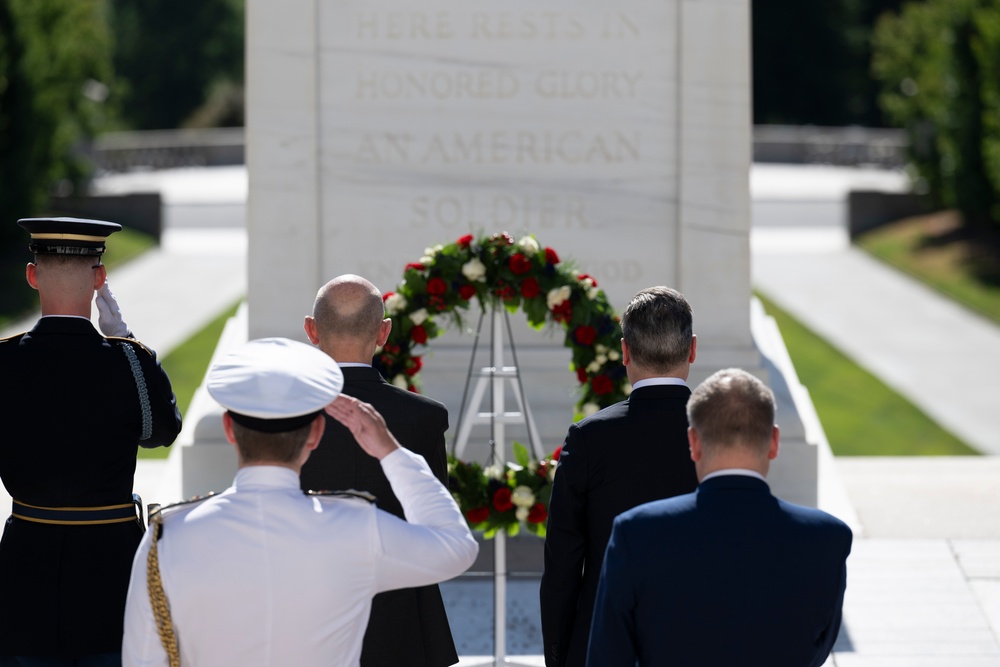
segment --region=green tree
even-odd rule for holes
[[[908,131],[910,138],[910,157],[915,170],[935,205],[958,208],[967,223],[979,225],[1000,223],[1000,33],[1000,0],[932,0],[906,5],[898,15],[886,15],[879,21],[874,37],[873,73],[881,85],[880,104],[891,120]]]
[[[111,24],[116,40],[114,60],[122,119],[132,129],[168,129],[184,126],[199,112],[202,124],[242,125],[242,85],[244,78],[244,0],[202,0],[180,3],[173,0],[112,0]]]
[[[753,65],[753,119],[757,124],[793,124],[882,126],[886,123],[876,102],[878,91],[869,74],[871,54],[871,33],[875,18],[886,11],[898,9],[902,0],[757,0],[752,3]]]
[[[76,150],[80,142],[93,135],[106,121],[104,98],[112,77],[110,36],[107,27],[104,0],[0,0],[0,256],[9,254],[15,238],[23,244],[22,232],[13,224],[15,219],[43,213],[52,189],[58,185],[64,191],[80,184],[88,174],[89,164]]]

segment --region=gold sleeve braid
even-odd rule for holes
[[[151,605],[161,643],[167,655],[170,667],[180,667],[179,647],[176,634],[171,619],[169,605],[162,583],[158,559],[158,551],[157,544],[162,532],[162,517],[160,512],[156,512],[150,518],[150,527],[153,533],[151,544],[147,559],[147,587]]]

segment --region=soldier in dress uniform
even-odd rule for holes
[[[450,493],[433,474],[424,459],[400,447],[373,406],[341,394],[343,374],[335,361],[319,349],[281,337],[247,342],[211,367],[206,382],[210,395],[226,409],[222,424],[228,440],[236,445],[239,467],[233,486],[220,494],[163,510],[154,516],[134,560],[126,610],[123,663],[129,666],[252,665],[256,667],[357,667],[373,595],[386,590],[432,584],[457,576],[472,564],[479,549]],[[349,429],[358,446],[379,462],[409,522],[381,510],[360,493],[304,492],[299,488],[302,465],[319,443],[326,426],[324,411]]]
[[[110,222],[64,218],[19,219],[18,224],[30,233],[35,262],[27,264],[26,279],[39,292],[42,316],[32,330],[0,341],[0,376],[6,389],[0,407],[0,479],[13,499],[12,514],[6,521],[0,548],[0,667],[66,666],[97,667],[120,664],[122,621],[131,559],[143,534],[132,496],[137,447],[170,446],[181,428],[181,419],[169,381],[151,350],[134,340],[107,285],[105,267],[100,263],[107,236],[122,227]],[[95,292],[101,333],[89,321]]]

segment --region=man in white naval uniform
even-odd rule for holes
[[[227,438],[237,447],[240,466],[233,486],[222,493],[197,502],[165,509],[144,537],[134,560],[126,610],[123,661],[125,666],[173,665],[166,645],[184,667],[357,666],[373,595],[384,590],[437,583],[461,574],[474,560],[479,549],[450,493],[434,476],[423,459],[400,447],[372,406],[339,393],[344,380],[335,361],[318,349],[286,339],[260,339],[246,344],[211,367],[207,380],[208,392],[227,410],[222,419]],[[406,513],[408,522],[377,509],[370,501],[349,496],[304,494],[299,487],[299,471],[325,430],[324,410],[349,429],[361,448],[379,461]]]

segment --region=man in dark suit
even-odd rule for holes
[[[107,236],[122,226],[101,221],[59,218],[19,220],[19,225],[31,234],[30,249],[36,257],[26,268],[27,282],[39,292],[42,316],[32,330],[0,341],[0,375],[5,387],[0,407],[0,478],[13,499],[11,517],[7,519],[0,548],[0,666],[29,667],[35,665],[102,667],[120,665],[124,610],[132,558],[143,534],[132,498],[137,449],[171,445],[182,423],[169,380],[151,351],[132,338],[106,283],[106,270],[100,260]],[[102,335],[90,321],[95,291],[97,299]]]
[[[605,409],[570,427],[561,454],[550,501],[540,594],[543,641],[547,667],[581,667],[585,660],[592,612],[601,565],[614,518],[622,512],[643,503],[690,492],[698,486],[695,471],[688,452],[685,408],[690,392],[685,382],[697,352],[690,306],[681,294],[667,287],[650,287],[635,295],[622,315],[622,357],[633,389],[628,399]]]
[[[366,279],[355,275],[343,275],[332,280],[319,290],[311,316],[305,318],[305,330],[310,341],[337,361],[344,374],[344,393],[370,404],[383,416],[390,431],[405,448],[424,457],[436,477],[447,486],[447,458],[444,435],[448,427],[448,412],[441,403],[390,384],[370,365],[376,349],[387,341],[392,321],[384,317],[384,305],[379,290]],[[361,656],[361,667],[441,667],[458,663],[458,658],[438,585],[383,592],[374,598]],[[355,489],[375,494],[379,508],[405,519],[403,510],[378,462],[360,449],[350,432],[338,422],[328,417],[325,435],[301,471],[302,489],[321,490]]]
[[[655,665],[818,667],[827,659],[839,631],[846,580],[846,562],[852,543],[852,531],[841,521],[819,510],[794,505],[773,497],[764,478],[780,446],[773,394],[761,381],[739,368],[716,372],[695,390],[688,404],[690,451],[701,483],[695,493],[640,506],[620,516],[614,523],[597,595],[587,664],[596,667]]]

